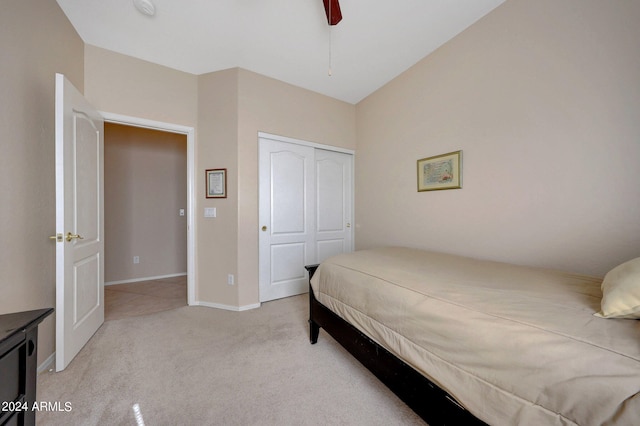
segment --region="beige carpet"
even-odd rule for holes
[[[37,401],[70,403],[71,411],[37,413],[38,425],[137,425],[133,406],[138,403],[141,420],[147,425],[402,425],[425,423],[322,330],[317,345],[309,345],[307,321],[308,297],[304,295],[266,303],[259,309],[243,312],[232,312],[202,307],[186,307],[138,317],[106,322],[65,371],[58,373],[45,373],[39,376]]]

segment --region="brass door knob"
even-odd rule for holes
[[[63,234],[59,233],[55,235],[49,237],[49,239],[55,240],[58,242],[63,242],[64,239],[68,242],[72,241],[74,239],[83,239],[85,238],[78,234],[73,234],[69,231],[64,237]]]
[[[267,231],[267,226],[262,226],[261,230],[262,228],[262,231]]]
[[[65,238],[68,243],[74,239],[84,239],[83,237],[78,234],[73,234],[70,232],[68,232]]]

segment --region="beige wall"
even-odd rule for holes
[[[186,216],[179,216],[179,210],[187,208],[187,163],[186,136],[178,134],[109,123],[105,123],[104,135],[105,261],[105,282],[134,280],[167,275],[187,274],[187,225]],[[133,264],[133,256],[139,256],[140,264]]]
[[[55,244],[47,238],[55,233],[54,130],[54,118],[55,72],[64,73],[80,91],[83,87],[83,43],[54,0],[8,0],[3,2],[0,14],[0,125],[0,196],[0,314],[55,306]],[[55,322],[52,315],[42,323],[39,330],[38,364],[54,352]]]
[[[227,274],[237,274],[237,240],[238,226],[237,157],[238,111],[237,113],[238,69],[233,69],[199,76],[198,119],[199,124],[196,157],[196,194],[197,206],[196,210],[198,269],[197,300],[228,306],[238,306],[238,294],[237,287],[227,285]],[[205,169],[227,168],[227,199],[205,199]],[[217,218],[203,218],[204,207],[215,207],[217,211]]]
[[[197,119],[197,93],[198,81],[197,76],[158,65],[90,45],[85,45],[85,96],[90,103],[100,111],[187,126],[196,127]]]
[[[204,302],[242,308],[259,303],[258,262],[258,131],[266,132],[351,149],[355,149],[355,106],[238,68],[199,76],[199,118],[197,152],[197,168],[199,174],[207,168],[228,168],[228,198],[204,200],[204,180],[197,181],[198,206],[197,222],[198,236],[198,299]],[[217,208],[218,217],[214,219],[201,218],[204,206]],[[230,287],[227,283],[227,274],[235,274],[236,285]]]
[[[473,26],[357,105],[358,149],[356,159],[356,248],[393,244],[415,246],[478,257],[601,275],[617,264],[640,255],[640,133],[638,79],[640,75],[640,3],[620,0],[604,2],[597,0],[534,1],[509,0]],[[457,150],[464,150],[464,189],[417,193],[416,188],[416,159]]]

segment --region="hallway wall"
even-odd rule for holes
[[[186,216],[179,216],[179,210],[187,208],[187,163],[186,136],[179,134],[109,123],[105,124],[105,284],[109,283],[187,273],[187,225]],[[133,256],[138,256],[141,263],[133,264]]]

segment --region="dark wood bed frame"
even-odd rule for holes
[[[440,425],[487,425],[461,406],[446,392],[408,365],[320,303],[315,297],[311,286],[309,286],[310,316],[309,322],[310,328],[310,344],[316,344],[321,327],[338,342],[423,419],[431,426]],[[319,265],[305,266],[309,273],[309,281]]]

